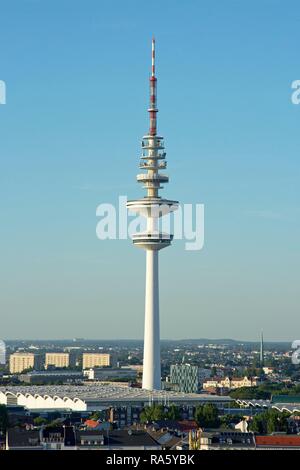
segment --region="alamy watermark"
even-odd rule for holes
[[[2,105],[6,104],[6,83],[2,80],[0,80],[0,105]]]
[[[167,204],[159,204],[146,208],[138,204],[138,208],[134,214],[134,209],[127,209],[127,196],[119,196],[118,206],[108,203],[103,203],[99,204],[96,210],[96,216],[100,218],[96,228],[96,234],[99,240],[103,240],[110,239],[111,240],[132,238],[133,234],[147,232],[147,220],[151,219],[156,222],[151,229],[151,233],[158,234],[160,239],[169,238],[169,234],[172,234],[174,239],[185,240],[185,249],[189,251],[200,250],[204,247],[204,204],[182,204],[171,206]]]
[[[295,365],[299,365],[300,363],[300,340],[294,340],[291,347],[292,347],[293,350],[295,350],[292,354],[291,359],[293,364]]]
[[[291,85],[291,88],[296,91],[294,91],[291,96],[291,100],[293,104],[298,105],[300,104],[300,80],[294,80]]]

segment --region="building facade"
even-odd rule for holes
[[[46,353],[45,358],[45,367],[46,369],[50,367],[61,368],[69,367],[71,364],[70,358],[70,354],[68,353]]]
[[[33,371],[26,374],[20,374],[19,380],[25,383],[32,384],[58,384],[79,383],[83,380],[83,376],[82,371],[66,370],[55,370],[57,371],[50,370],[45,371]]]
[[[39,369],[41,365],[41,357],[32,353],[21,352],[17,352],[12,354],[11,353],[9,360],[9,370],[11,374],[15,374],[23,372],[24,370],[31,369]]]
[[[199,385],[199,369],[197,366],[193,366],[189,364],[178,364],[174,365],[171,365],[170,370],[170,380],[172,384],[177,384],[179,392],[190,393],[198,393]]]
[[[106,367],[111,365],[111,355],[107,353],[83,353],[82,360],[82,368],[85,369],[90,369],[96,367]]]
[[[235,389],[245,387],[251,387],[259,385],[259,379],[255,377],[256,378],[249,378],[245,376],[246,377],[239,378],[241,377],[233,378],[228,377],[222,378],[212,378],[207,380],[203,382],[203,389],[206,390],[213,388],[218,389],[216,388],[220,388]]]

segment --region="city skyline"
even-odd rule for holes
[[[207,337],[257,339],[259,330],[264,329],[266,340],[293,341],[300,330],[298,289],[300,256],[298,248],[300,225],[298,138],[300,118],[300,107],[291,103],[291,83],[300,77],[297,56],[299,4],[291,2],[289,9],[279,2],[257,1],[242,6],[232,2],[190,2],[188,7],[168,1],[160,4],[155,26],[145,23],[147,4],[143,2],[100,4],[93,0],[86,6],[65,1],[45,3],[25,1],[16,8],[8,3],[0,10],[6,19],[0,32],[2,51],[0,79],[6,82],[6,104],[0,106],[1,152],[1,235],[2,247],[0,277],[2,288],[0,300],[1,338],[63,338],[68,337],[143,338],[144,257],[125,240],[99,241],[95,234],[97,205],[103,202],[115,203],[120,195],[141,197],[134,179],[138,159],[139,136],[143,134],[146,124],[149,37],[154,35],[159,43],[159,72],[160,132],[167,136],[166,143],[170,156],[171,186],[165,190],[166,197],[174,195],[182,202],[205,204],[205,246],[200,252],[187,252],[181,240],[161,255],[161,337],[166,339]],[[134,281],[135,290],[128,288]]]

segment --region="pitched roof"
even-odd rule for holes
[[[99,421],[91,420],[93,419],[89,419],[85,421],[84,424],[90,428],[94,428],[98,427],[101,423]]]
[[[182,420],[178,422],[181,431],[186,432],[192,430],[198,429],[199,427],[196,421],[192,420],[189,420],[185,419],[187,420]]]
[[[152,438],[148,432],[142,431],[134,431],[120,430],[116,430],[108,433],[108,438],[106,435],[104,436],[105,440],[105,445],[114,446],[118,446],[122,447],[127,446],[131,447],[138,446],[144,446],[148,447],[159,446],[159,444]]]

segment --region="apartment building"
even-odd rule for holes
[[[82,368],[85,369],[90,369],[96,367],[106,367],[111,365],[111,355],[108,353],[83,353],[82,360]]]
[[[25,370],[30,369],[39,369],[41,366],[41,357],[33,353],[25,352],[17,352],[10,355],[9,362],[9,369],[10,373],[14,374],[21,373]]]
[[[72,365],[72,366],[75,365],[72,357],[70,353],[66,353],[62,352],[60,353],[54,352],[56,353],[46,353],[45,358],[45,368],[66,368]]]

